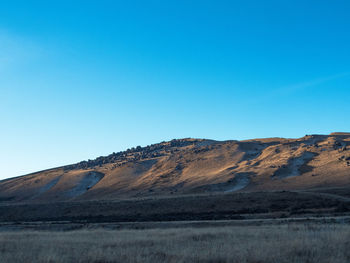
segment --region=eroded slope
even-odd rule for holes
[[[0,198],[3,202],[16,201],[28,201],[32,202],[41,201],[49,202],[54,201],[112,199],[124,197],[220,192],[275,190],[295,190],[326,187],[350,186],[350,134],[344,133],[335,133],[330,135],[312,135],[297,139],[270,138],[241,141],[218,141],[195,139],[187,139],[175,140],[145,147],[139,147],[80,163],[11,179],[0,181]]]

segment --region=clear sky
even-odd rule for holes
[[[257,1],[207,1],[203,0],[149,1],[20,1],[13,0],[0,2],[0,179],[93,158],[139,145],[143,146],[174,138],[195,137],[221,140],[263,137],[297,137],[317,133],[327,134],[333,131],[350,131],[350,15],[350,1],[295,0]]]

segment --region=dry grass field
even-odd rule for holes
[[[292,263],[310,262],[325,263],[341,263],[350,262],[350,225],[320,224],[310,223],[303,224],[264,225],[260,226],[225,226],[197,228],[185,228],[148,229],[138,230],[134,229],[114,230],[84,230],[60,232],[56,231],[6,231],[0,232],[0,262],[126,262],[222,262],[257,263],[272,262],[281,263],[285,262]]]
[[[306,263],[341,263],[350,262],[350,134],[333,134],[329,135],[312,135],[297,139],[272,138],[243,141],[217,141],[197,139],[182,139],[136,148],[87,161],[0,181],[0,262],[124,262],[173,262]]]

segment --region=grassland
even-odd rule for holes
[[[322,224],[308,223],[294,224],[247,226],[184,227],[172,228],[106,230],[102,229],[85,229],[73,231],[0,231],[0,262],[153,262],[226,262],[249,263],[282,262],[294,263],[305,262],[330,263],[344,263],[350,261],[350,226],[342,224]]]
[[[5,203],[0,206],[0,262],[46,262],[147,262],[240,262],[253,263],[314,262],[321,263],[332,262],[337,263],[350,262],[350,202],[347,188],[330,188],[307,191],[282,191],[209,194],[137,198],[114,200],[75,202],[37,203]]]

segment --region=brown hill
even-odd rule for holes
[[[0,201],[7,202],[39,202],[98,200],[107,200],[128,197],[192,194],[245,191],[288,190],[307,190],[319,188],[340,187],[350,186],[350,133],[334,133],[330,135],[309,135],[299,139],[287,139],[279,138],[259,139],[240,141],[218,141],[198,139],[186,139],[174,140],[145,147],[139,147],[80,163],[43,171],[23,176],[0,181]]]

